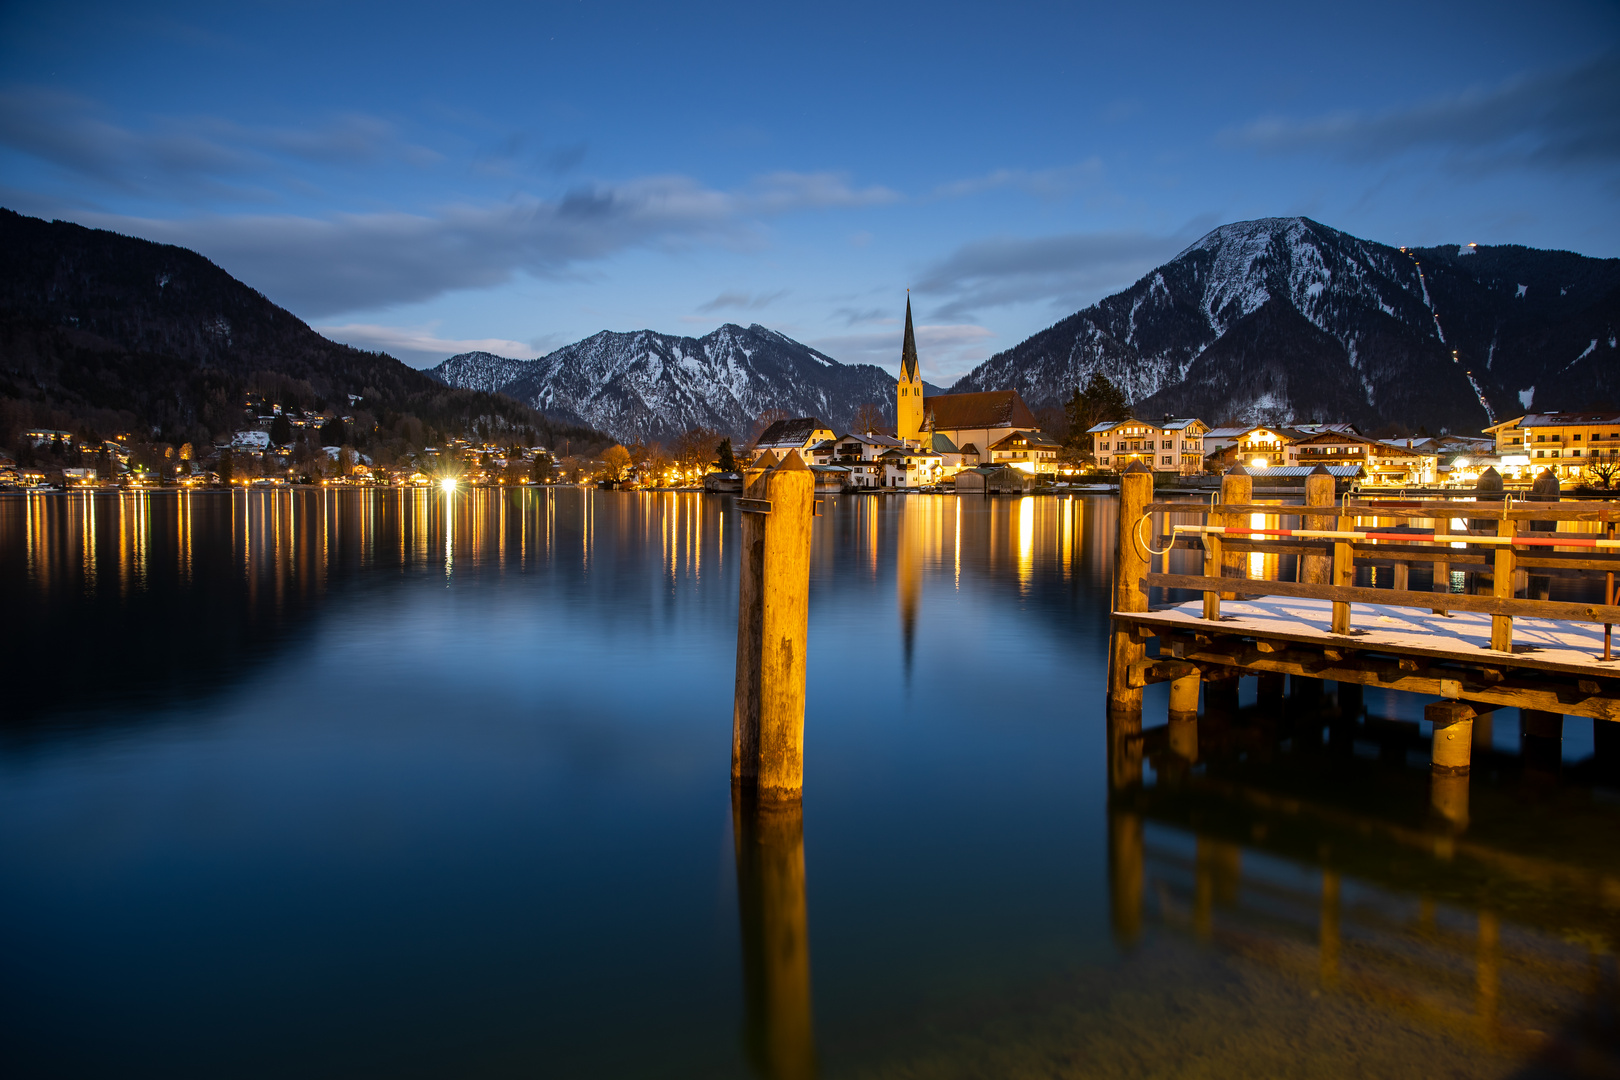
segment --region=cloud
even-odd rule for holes
[[[1384,161],[1412,153],[1439,152],[1455,167],[1471,169],[1515,167],[1570,168],[1612,163],[1620,158],[1620,55],[1610,51],[1591,62],[1554,72],[1520,76],[1492,88],[1478,88],[1412,106],[1375,113],[1346,111],[1300,121],[1266,117],[1222,136],[1226,143],[1279,153],[1325,153],[1349,162]]]
[[[789,290],[784,289],[769,293],[752,294],[745,292],[723,292],[710,301],[700,306],[696,310],[701,313],[711,313],[723,310],[756,311],[765,309],[773,302],[788,294]]]
[[[1093,157],[1072,165],[1044,170],[998,169],[981,176],[951,182],[935,188],[931,196],[940,199],[960,198],[1010,186],[1047,201],[1062,198],[1099,181],[1103,171],[1100,159]]]
[[[576,266],[636,246],[677,250],[698,242],[748,248],[763,243],[759,217],[827,207],[831,192],[815,183],[799,186],[797,203],[779,174],[763,187],[736,192],[717,191],[680,176],[651,176],[620,183],[577,187],[554,199],[520,196],[499,204],[447,206],[425,213],[338,214],[323,218],[284,215],[212,215],[179,221],[97,214],[76,215],[84,223],[187,247],[203,253],[276,301],[310,318],[429,299],[449,291],[498,285],[520,270],[540,277],[567,274]],[[750,300],[768,303],[775,295]]]
[[[330,339],[359,348],[389,353],[407,361],[435,363],[450,356],[468,352],[481,351],[516,359],[526,359],[536,355],[533,344],[503,339],[449,339],[437,337],[436,323],[421,327],[396,327],[374,324],[319,325],[313,328]]]
[[[847,174],[835,172],[800,173],[778,171],[756,178],[742,194],[742,202],[755,213],[780,213],[805,209],[863,207],[888,204],[903,200],[900,194],[882,186],[871,186],[861,189],[851,188]]]
[[[832,314],[834,318],[841,319],[847,327],[870,322],[899,324],[899,319],[892,310],[874,307],[870,308],[841,307],[834,310]]]
[[[450,291],[499,285],[521,270],[541,277],[566,273],[573,265],[635,246],[677,246],[699,240],[744,245],[757,240],[749,223],[739,219],[735,198],[678,177],[651,177],[623,184],[575,189],[557,199],[522,198],[495,205],[449,206],[427,214],[402,213],[342,214],[324,218],[277,215],[206,216],[182,221],[79,214],[83,222],[198,250],[278,302],[310,318],[428,299]]]
[[[937,318],[964,319],[983,309],[1013,304],[1043,302],[1071,310],[1124,287],[1184,248],[1190,238],[1186,229],[1175,235],[1163,236],[1137,232],[1078,233],[1036,238],[992,238],[968,243],[926,269],[916,292],[945,298],[942,305],[931,313]]]
[[[284,176],[291,164],[350,167],[385,161],[427,166],[441,158],[435,151],[404,141],[390,122],[361,113],[337,113],[316,126],[294,128],[245,125],[215,117],[158,118],[141,131],[104,120],[98,105],[89,99],[38,87],[14,87],[0,91],[0,145],[122,192],[165,196],[226,195],[264,199],[263,185],[269,177]]]
[[[580,265],[632,248],[683,249],[696,243],[755,249],[765,242],[764,220],[787,214],[884,205],[902,197],[885,186],[855,184],[844,172],[778,172],[761,175],[733,190],[715,190],[684,176],[643,176],[615,182],[581,183],[542,195],[519,190],[503,200],[394,210],[310,215],[218,211],[180,218],[79,211],[58,216],[197,250],[276,301],[311,319],[427,300],[454,290],[491,287],[521,272],[543,277],[577,273]],[[309,166],[357,166],[379,161],[431,164],[438,154],[408,142],[385,120],[356,113],[336,115],[308,128],[252,127],[210,117],[154,120],[140,130],[110,123],[93,100],[36,88],[0,90],[0,146],[51,165],[120,195],[134,194],[186,203],[277,203],[280,190],[310,192]],[[521,131],[468,163],[473,169],[498,172],[536,156]],[[557,150],[548,164],[563,171],[578,166],[587,148],[580,144]],[[55,199],[37,192],[12,204],[24,207]],[[751,295],[743,307],[756,310],[777,297]]]
[[[987,343],[996,335],[986,327],[973,324],[922,324],[914,327],[923,377],[936,384],[948,386],[989,356],[991,350]],[[902,347],[903,330],[898,324],[891,329],[866,333],[830,336],[806,342],[812,347],[845,363],[868,363],[897,371]]]

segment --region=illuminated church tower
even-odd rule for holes
[[[908,290],[901,370],[897,387],[896,438],[904,440],[915,440],[920,439],[924,421],[924,390],[918,367],[918,362]]]

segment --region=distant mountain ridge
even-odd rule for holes
[[[379,440],[393,437],[382,426],[428,435],[522,433],[550,444],[562,438],[599,446],[602,433],[556,422],[511,399],[481,391],[452,389],[386,354],[363,351],[327,340],[290,313],[194,251],[63,222],[49,222],[0,209],[0,406],[0,445],[14,445],[19,430],[31,426],[96,429],[106,435],[132,428],[143,437],[200,442],[242,426],[244,392],[271,384],[304,407],[367,412],[379,426]]]
[[[698,425],[744,438],[765,411],[780,410],[791,416],[815,416],[837,428],[849,428],[861,404],[874,403],[892,417],[896,379],[874,365],[847,365],[764,326],[727,324],[700,338],[668,335],[646,330],[624,333],[605,331],[532,360],[515,360],[484,352],[459,354],[427,371],[448,386],[504,393],[555,417],[607,431],[624,440],[668,440]]]
[[[1348,420],[1373,428],[1391,425],[1472,430],[1522,411],[1612,405],[1620,398],[1620,261],[1514,246],[1403,249],[1363,240],[1304,217],[1244,221],[1219,227],[1130,287],[993,356],[956,384],[951,392],[1014,387],[1032,407],[1059,403],[1096,371],[1118,383],[1142,415],[1197,415],[1211,422]]]

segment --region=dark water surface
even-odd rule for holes
[[[1105,498],[844,497],[816,522],[803,818],[763,821],[732,805],[728,777],[736,607],[736,514],[726,498],[555,491],[182,493],[0,497],[0,653],[6,668],[0,752],[0,1069],[8,1076],[1415,1076],[1614,1075],[1620,893],[1620,793],[1593,759],[1590,721],[1567,719],[1563,764],[1520,760],[1515,712],[1496,717],[1495,753],[1476,756],[1470,829],[1457,837],[1431,818],[1421,699],[1367,692],[1364,715],[1343,715],[1334,696],[1290,698],[1282,715],[1245,703],[1225,728],[1203,726],[1198,767],[1173,771],[1148,739],[1141,779],[1110,798],[1103,687],[1114,504]],[[1164,686],[1149,689],[1144,722],[1163,724]]]

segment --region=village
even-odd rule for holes
[[[1062,441],[1049,434],[1015,390],[918,397],[923,419],[916,426],[843,431],[815,417],[774,418],[744,447],[714,432],[690,432],[672,452],[655,443],[577,454],[561,448],[451,438],[392,464],[382,464],[350,445],[271,440],[272,419],[235,432],[230,441],[198,448],[145,443],[129,433],[93,440],[69,430],[37,429],[23,432],[26,449],[19,456],[0,450],[0,488],[62,489],[321,485],[429,487],[594,484],[617,489],[702,489],[721,493],[741,491],[741,470],[764,454],[797,452],[816,473],[819,492],[1024,494],[1048,489],[1113,487],[1122,471],[1138,462],[1154,473],[1158,487],[1198,487],[1239,465],[1254,476],[1258,487],[1296,488],[1319,465],[1344,486],[1402,489],[1472,489],[1489,469],[1511,491],[1549,474],[1565,489],[1610,489],[1620,474],[1620,411],[1525,413],[1480,432],[1378,440],[1346,422],[1211,426],[1195,416],[1106,420]],[[332,429],[331,419],[299,420],[314,436]]]
[[[246,396],[241,429],[202,448],[142,441],[128,431],[106,439],[68,430],[42,428],[23,431],[18,456],[0,450],[0,487],[42,489],[334,486],[475,487],[589,483],[610,489],[698,490],[735,495],[743,490],[742,470],[770,454],[773,461],[795,452],[815,473],[818,493],[893,494],[913,492],[987,495],[1117,487],[1119,475],[1137,463],[1151,471],[1157,488],[1201,490],[1236,467],[1251,475],[1258,490],[1297,494],[1312,471],[1323,467],[1341,490],[1531,489],[1609,490],[1620,473],[1620,413],[1611,410],[1528,412],[1479,431],[1378,439],[1349,422],[1265,423],[1213,426],[1198,417],[1137,416],[1100,374],[1087,386],[1114,415],[1088,424],[1079,387],[1068,409],[1033,412],[1016,389],[928,395],[920,372],[909,298],[892,414],[873,402],[862,406],[852,429],[845,431],[819,418],[763,413],[743,446],[719,432],[694,427],[668,448],[658,442],[581,448],[525,445],[514,435],[476,440],[454,437],[382,460],[366,452],[369,418],[358,395],[348,395],[351,414],[298,412],[254,393]]]

